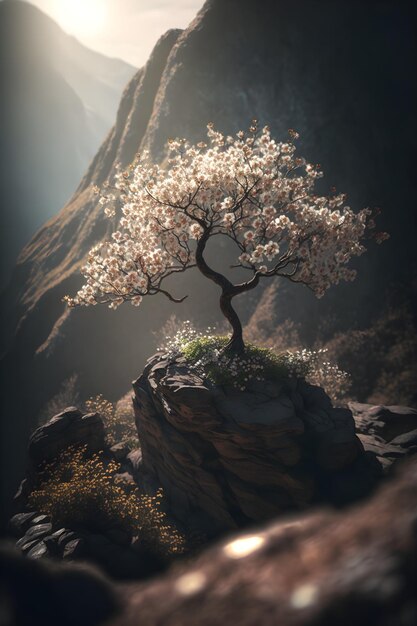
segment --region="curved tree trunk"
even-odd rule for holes
[[[214,270],[209,266],[205,260],[203,255],[207,242],[210,237],[210,229],[205,229],[203,234],[197,244],[196,253],[196,264],[201,273],[221,287],[222,291],[220,299],[220,307],[222,312],[232,327],[232,335],[230,340],[223,351],[230,353],[242,354],[245,349],[242,326],[239,318],[231,303],[233,297],[252,289],[259,284],[259,276],[257,273],[247,282],[235,285],[228,280],[225,276]]]
[[[220,308],[226,318],[232,327],[232,336],[225,348],[225,352],[229,352],[239,354],[243,353],[245,349],[243,338],[243,332],[242,325],[238,316],[231,303],[232,295],[224,290],[220,298]]]

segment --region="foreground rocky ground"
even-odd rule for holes
[[[233,622],[251,625],[341,625],[353,623],[410,626],[417,620],[416,579],[417,462],[410,458],[417,452],[417,411],[408,407],[350,404],[350,410],[334,408],[323,390],[296,379],[284,384],[260,383],[242,393],[217,387],[189,372],[184,363],[168,361],[161,354],[150,360],[141,378],[134,383],[135,420],[142,449],[130,450],[126,442],[108,445],[101,415],[69,408],[35,431],[29,441],[27,474],[15,498],[16,513],[8,526],[18,552],[2,551],[1,583],[6,610],[2,624],[97,624],[107,617],[115,625],[155,624],[208,626]],[[99,452],[102,468],[114,463],[113,480],[127,492],[137,486],[153,495],[161,484],[165,493],[164,508],[170,518],[186,536],[200,532],[221,544],[190,551],[175,563],[164,557],[95,509],[87,523],[61,524],[34,508],[29,495],[42,483],[45,467],[71,446],[83,445],[90,456]],[[111,578],[107,580],[89,570],[76,569],[74,562],[95,564]],[[78,602],[84,578],[91,587],[91,598]],[[92,490],[101,490],[100,482],[93,482]],[[94,603],[100,603],[100,611],[94,611]]]
[[[417,578],[417,461],[409,460],[391,480],[368,502],[337,513],[321,510],[277,522],[234,536],[210,549],[194,560],[178,565],[166,574],[148,581],[114,585],[94,572],[72,565],[61,565],[19,557],[3,551],[0,581],[4,603],[3,624],[29,626],[101,624],[105,619],[110,626],[215,626],[232,623],[248,626],[348,626],[352,625],[413,626],[417,621],[417,597],[415,593]]]

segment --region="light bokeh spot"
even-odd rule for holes
[[[317,598],[318,594],[318,589],[316,585],[312,584],[304,584],[295,589],[291,596],[290,603],[294,609],[305,609],[314,604]]]
[[[202,590],[206,582],[206,576],[202,572],[196,571],[185,574],[178,579],[175,584],[176,589],[180,594],[185,595],[192,595]]]
[[[237,539],[229,543],[224,547],[224,551],[227,556],[231,558],[237,559],[245,557],[259,549],[263,545],[265,541],[264,537],[258,535],[254,535]]]

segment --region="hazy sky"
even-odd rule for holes
[[[153,47],[160,35],[170,28],[178,27],[183,28],[189,24],[203,4],[205,0],[32,0],[31,2],[50,16],[67,32],[73,35],[90,48],[108,55],[122,58],[138,68],[145,63]]]

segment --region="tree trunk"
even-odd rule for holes
[[[216,283],[222,290],[222,294],[220,298],[220,307],[222,312],[232,327],[232,335],[230,340],[224,349],[224,353],[242,354],[245,350],[245,346],[243,340],[243,332],[241,323],[238,316],[231,303],[233,297],[252,289],[258,285],[259,281],[259,276],[257,272],[250,281],[236,285],[230,282],[226,277],[209,266],[208,265],[203,255],[207,242],[210,237],[210,229],[206,228],[202,222],[201,226],[206,229],[197,244],[196,253],[196,263],[198,268],[204,276]]]
[[[243,329],[239,318],[231,303],[233,295],[224,290],[220,298],[220,307],[222,312],[232,327],[232,333],[231,338],[224,350],[225,353],[242,354],[245,349],[243,338]]]

